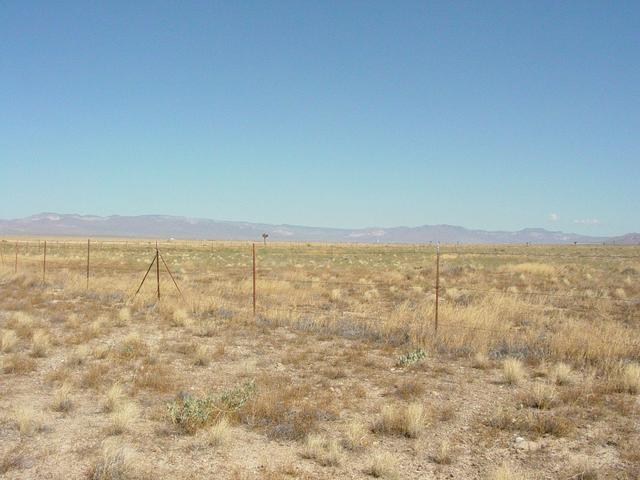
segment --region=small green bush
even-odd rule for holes
[[[426,357],[426,353],[423,349],[419,348],[411,352],[405,354],[399,357],[396,363],[397,366],[402,367],[408,366],[417,362],[425,358]]]
[[[192,434],[201,428],[215,422],[219,417],[240,409],[256,392],[255,380],[250,380],[230,390],[225,391],[217,398],[209,396],[201,398],[183,394],[167,404],[167,415],[170,422],[185,433]]]

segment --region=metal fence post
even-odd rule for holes
[[[252,246],[252,257],[253,261],[252,264],[253,294],[253,315],[255,319],[256,313],[256,254],[255,243],[253,243]]]
[[[47,242],[45,239],[44,243],[43,258],[43,283],[45,282],[46,274],[46,266],[47,246]]]
[[[158,245],[156,241],[156,259],[155,257],[156,265],[157,285],[157,299],[160,300],[160,279],[159,258],[159,254]]]
[[[435,333],[437,333],[438,327],[438,319],[439,297],[439,288],[440,254],[440,246],[438,242],[436,250],[436,273],[435,296],[435,323],[434,325],[435,329]]]
[[[15,245],[15,260],[14,273],[16,273],[17,275],[18,269],[18,243],[16,240]]]
[[[90,266],[90,239],[88,239],[87,242],[87,254],[86,275],[86,289],[90,288],[89,287]]]

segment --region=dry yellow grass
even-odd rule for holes
[[[432,458],[435,463],[442,465],[450,465],[453,461],[453,452],[451,444],[448,440],[444,440],[439,444],[434,453]]]
[[[31,346],[31,355],[34,357],[45,357],[47,354],[50,347],[50,340],[49,336],[45,331],[41,330],[36,330],[33,334]]]
[[[31,435],[43,429],[44,425],[44,419],[42,414],[33,408],[24,406],[16,409],[13,416],[17,428],[21,435]]]
[[[92,480],[131,480],[139,478],[139,469],[136,462],[135,453],[132,448],[116,442],[105,442],[101,456],[89,472],[89,478]]]
[[[523,365],[521,361],[517,359],[512,358],[508,358],[503,361],[502,368],[503,375],[505,383],[512,385],[517,385],[521,383],[524,379],[526,373]]]
[[[307,436],[302,454],[304,458],[312,459],[316,461],[321,465],[326,466],[334,466],[339,465],[342,459],[342,451],[338,442],[334,439],[328,439],[324,436],[319,434],[311,434]]]
[[[132,425],[136,420],[138,416],[138,408],[132,401],[121,401],[116,403],[110,415],[110,422],[108,432],[112,435],[119,435],[128,431],[132,428]]]
[[[104,399],[103,409],[105,412],[110,413],[114,411],[119,404],[125,400],[125,395],[123,390],[120,384],[116,383],[111,386],[107,392],[105,400]]]
[[[564,385],[568,385],[573,383],[573,373],[571,367],[565,363],[561,362],[554,366],[550,373],[550,377],[555,384],[560,386]]]
[[[523,469],[554,479],[568,462],[563,452],[589,453],[605,435],[607,454],[599,460],[597,474],[602,478],[635,478],[637,457],[627,446],[640,440],[627,426],[639,419],[635,403],[640,386],[640,316],[638,311],[640,262],[633,259],[640,249],[606,247],[442,246],[438,333],[433,334],[435,265],[432,246],[273,244],[258,249],[257,316],[253,317],[250,244],[238,243],[161,242],[161,248],[186,298],[182,298],[162,271],[162,301],[155,302],[155,275],[150,276],[137,298],[130,299],[150,260],[151,243],[129,241],[128,245],[96,242],[90,289],[86,291],[83,250],[71,245],[51,246],[46,285],[41,285],[41,257],[34,246],[20,258],[22,273],[16,276],[0,266],[0,384],[0,411],[15,412],[15,405],[36,405],[47,413],[47,424],[25,420],[23,437],[35,446],[30,462],[12,462],[14,445],[0,445],[0,457],[23,478],[57,474],[45,462],[46,444],[70,444],[76,434],[87,440],[75,464],[64,465],[70,476],[140,478],[137,468],[108,467],[128,464],[118,453],[89,464],[99,452],[91,450],[111,435],[118,435],[165,469],[157,477],[183,480],[207,475],[234,478],[234,471],[247,478],[341,478],[362,473],[382,478],[411,477],[417,472],[459,478],[479,478],[505,459],[511,466],[491,472],[492,478],[516,478]],[[189,435],[167,420],[167,403],[186,397],[202,400],[214,412]],[[519,437],[544,447],[526,455],[510,442]],[[398,367],[397,358],[414,351],[426,352],[422,360]],[[21,429],[17,417],[10,413],[0,423]],[[593,258],[586,256],[610,253],[621,258]],[[42,417],[31,411],[24,418]]]
[[[526,480],[527,478],[517,469],[513,467],[506,463],[504,463],[501,465],[491,469],[486,478],[488,480]]]
[[[518,398],[523,405],[532,408],[543,409],[549,409],[556,405],[558,398],[557,391],[552,386],[542,383],[535,383],[527,390],[521,393]]]
[[[373,455],[365,471],[368,474],[375,478],[379,478],[393,480],[399,478],[399,475],[397,461],[393,455],[388,452],[383,452]]]
[[[3,353],[9,353],[14,351],[17,345],[18,341],[18,337],[13,330],[8,330],[3,332],[0,341],[0,351]]]
[[[67,412],[71,410],[73,404],[71,396],[72,390],[72,385],[68,383],[65,383],[54,392],[54,394],[51,405],[52,410],[58,412]]]
[[[230,441],[231,435],[231,427],[225,416],[221,416],[218,420],[204,431],[203,436],[204,441],[207,446],[216,447],[222,446]]]
[[[383,433],[401,435],[411,438],[416,438],[421,434],[424,428],[424,409],[421,403],[412,403],[406,406],[400,405],[387,405],[383,407],[381,417],[374,427],[375,431]]]
[[[343,444],[346,449],[354,451],[365,449],[370,443],[369,433],[367,428],[359,421],[350,421],[347,425],[344,432]]]
[[[634,394],[640,393],[640,364],[636,363],[628,363],[626,364],[622,364],[616,367],[611,374],[609,380],[609,386],[613,391]]]

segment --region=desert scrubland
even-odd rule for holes
[[[437,332],[435,328],[436,251],[434,245],[256,244],[256,315],[253,311],[252,246],[245,242],[161,241],[159,269],[153,265],[139,293],[133,296],[155,255],[155,242],[144,240],[92,240],[87,288],[87,240],[49,239],[44,273],[43,239],[19,239],[16,269],[14,238],[0,243],[0,478],[102,479],[201,478],[258,479],[321,478],[640,479],[640,246],[530,246],[442,245],[440,252]],[[161,296],[158,302],[156,279],[159,270]]]

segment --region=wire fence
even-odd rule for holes
[[[536,298],[544,307],[578,313],[594,308],[594,303],[620,309],[637,315],[640,311],[640,291],[634,286],[635,297],[614,296],[618,286],[601,286],[595,291],[566,292],[532,287],[489,288],[486,278],[515,279],[521,273],[517,271],[498,271],[488,266],[468,272],[457,262],[461,259],[488,258],[505,259],[571,261],[634,262],[640,269],[640,255],[635,247],[617,247],[616,253],[607,253],[605,246],[598,254],[582,253],[579,246],[573,253],[528,252],[525,246],[511,252],[502,247],[483,251],[453,247],[422,245],[412,247],[355,245],[277,244],[266,245],[243,242],[174,242],[89,240],[85,241],[18,240],[10,242],[6,240],[0,242],[0,260],[5,273],[40,270],[43,282],[47,282],[47,274],[54,270],[82,273],[88,290],[94,277],[120,275],[145,275],[132,297],[139,293],[155,264],[156,299],[162,299],[160,275],[168,274],[179,296],[187,302],[188,293],[181,290],[180,283],[186,274],[201,283],[214,282],[248,282],[251,286],[251,297],[247,306],[255,317],[260,315],[263,303],[269,303],[274,286],[279,284],[311,291],[317,287],[332,289],[347,288],[353,290],[364,289],[365,293],[375,291],[365,302],[386,308],[378,314],[391,313],[403,303],[392,295],[402,286],[402,282],[344,279],[354,276],[353,268],[364,268],[368,276],[379,272],[361,259],[381,260],[381,268],[387,265],[382,260],[397,259],[400,255],[410,259],[413,270],[422,272],[420,289],[423,297],[433,302],[433,319],[424,318],[425,325],[431,323],[435,335],[440,328],[456,328],[505,333],[501,330],[466,325],[450,320],[443,324],[439,316],[439,306],[455,302],[447,296],[454,290],[457,294],[483,296],[502,296],[523,299]],[[293,313],[329,315],[376,320],[365,312],[353,312],[323,302],[299,304],[289,301],[282,305]],[[139,256],[140,252],[148,252],[151,263],[146,267]],[[338,270],[312,270],[317,262]],[[284,269],[304,261],[310,262],[292,271]],[[560,264],[558,274],[566,273],[569,266]],[[201,258],[190,258],[194,251],[207,255]],[[627,267],[634,276],[640,273],[634,267]],[[185,271],[181,263],[190,265],[193,271]],[[468,281],[477,282],[468,287]],[[540,304],[530,304],[536,309]],[[416,287],[404,285],[408,289]]]

